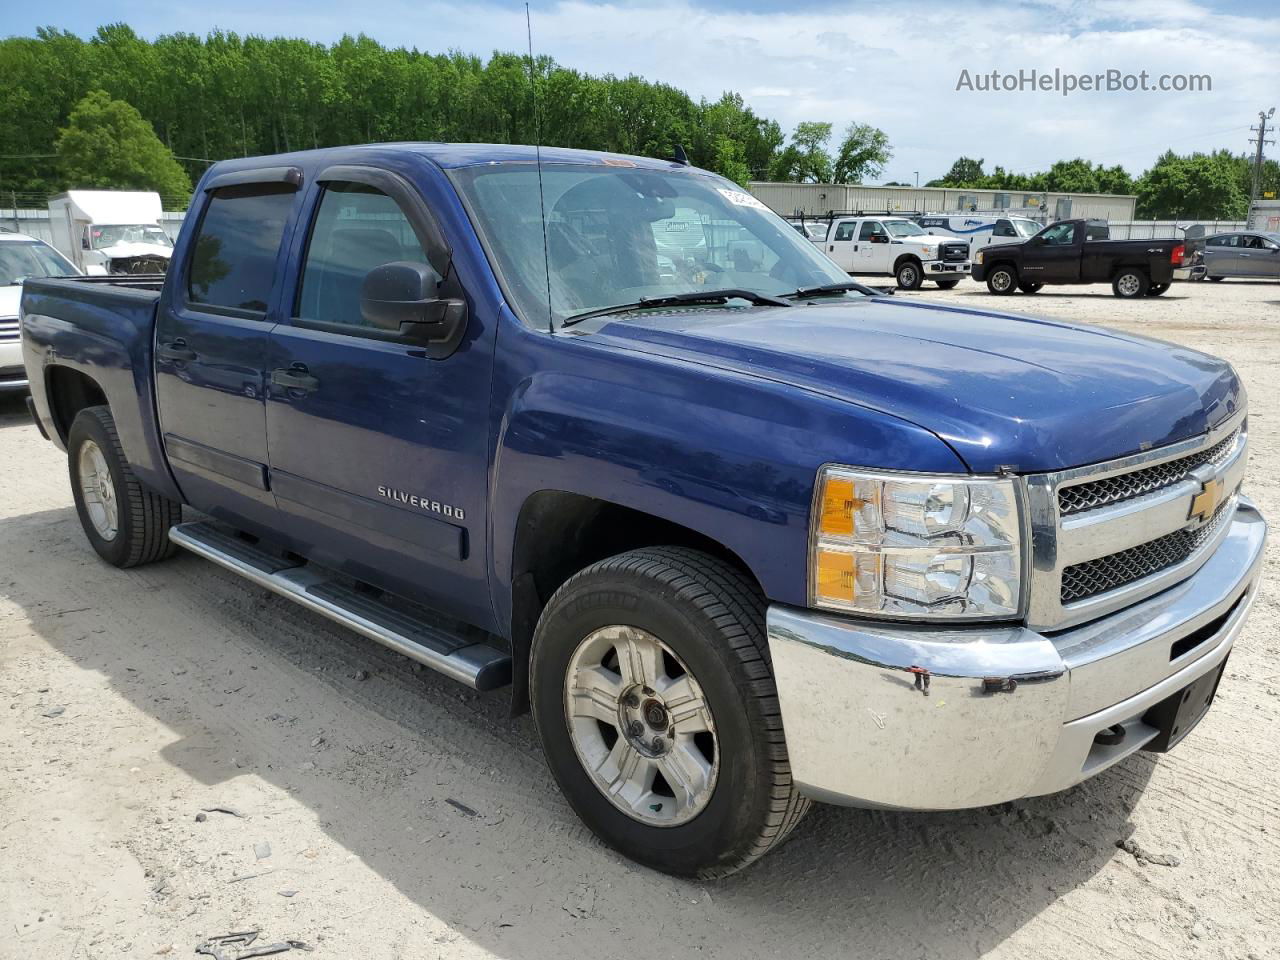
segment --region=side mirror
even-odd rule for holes
[[[369,271],[362,282],[360,303],[362,316],[367,323],[376,329],[398,335],[407,341],[427,347],[429,356],[440,358],[446,356],[456,348],[465,329],[467,316],[466,305],[462,300],[446,298],[441,295],[442,277],[426,263],[397,261],[380,265]]]
[[[885,234],[874,234],[869,238],[872,243],[884,244],[889,242],[889,237]]]

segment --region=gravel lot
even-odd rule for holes
[[[306,940],[320,957],[387,958],[727,957],[740,958],[1167,957],[1280,958],[1280,652],[1276,547],[1269,554],[1262,592],[1210,716],[1174,754],[1159,759],[1140,754],[1072,792],[997,808],[945,815],[909,815],[819,807],[789,844],[743,875],[715,886],[685,883],[638,868],[597,844],[558,796],[527,718],[507,719],[504,695],[476,695],[192,556],[126,573],[99,563],[80,533],[61,455],[28,422],[20,400],[0,405],[0,558],[0,958],[187,957],[205,935],[260,928],[265,940]],[[981,308],[1006,308],[1107,325],[1188,345],[1230,358],[1249,385],[1252,407],[1250,491],[1271,518],[1280,515],[1280,284],[1180,284],[1162,298],[1120,303],[1107,287],[1051,288],[1034,297],[993,298],[975,283],[912,295]],[[1148,865],[1116,847],[1123,839],[1180,859],[1179,866]]]

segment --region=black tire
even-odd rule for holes
[[[168,538],[168,529],[181,521],[181,504],[145,489],[138,481],[127,461],[108,407],[96,406],[81,410],[72,423],[67,442],[69,470],[73,496],[82,527],[95,551],[107,562],[117,567],[126,568],[167,558],[175,552],[175,546]],[[88,443],[94,444],[105,462],[110,481],[110,496],[114,498],[117,520],[114,534],[108,537],[99,532],[91,518],[81,481],[81,453]]]
[[[1012,266],[1001,264],[994,267],[988,272],[986,282],[989,292],[996,295],[1011,295],[1018,287],[1018,280],[1016,271]]]
[[[1166,283],[1164,284],[1151,284],[1147,291],[1147,296],[1158,296],[1162,295],[1168,291],[1171,285],[1171,284]]]
[[[923,270],[920,263],[913,259],[906,259],[898,264],[895,269],[895,277],[899,288],[905,290],[916,290],[920,288],[924,279]]]
[[[1126,299],[1138,299],[1145,296],[1150,286],[1149,278],[1144,271],[1136,268],[1124,268],[1119,271],[1113,279],[1113,292],[1115,296]]]
[[[1206,275],[1204,279],[1214,282],[1220,282],[1226,278],[1222,276],[1216,276]]]
[[[935,281],[937,286],[941,289],[946,290],[950,290],[956,287],[961,282],[957,279],[953,279],[949,280],[941,280]]]
[[[599,562],[576,574],[555,593],[540,618],[531,649],[530,678],[533,717],[553,774],[575,812],[604,842],[634,860],[667,873],[713,880],[739,871],[781,843],[806,813],[811,803],[798,792],[792,782],[777,693],[773,679],[764,626],[764,602],[755,586],[736,568],[698,551],[673,547],[637,549]],[[702,810],[678,826],[649,825],[622,811],[598,787],[579,759],[566,715],[565,694],[568,668],[581,643],[599,629],[614,625],[637,627],[659,638],[685,665],[702,691],[713,718],[718,755],[720,771]]]
[[[1044,283],[1028,282],[1020,282],[1018,288],[1023,294],[1032,295],[1037,293],[1044,287]]]

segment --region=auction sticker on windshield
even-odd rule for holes
[[[724,188],[717,188],[718,192],[727,200],[735,205],[754,208],[764,210],[768,209],[766,205],[753,196],[745,192],[732,190]]]

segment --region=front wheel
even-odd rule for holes
[[[895,274],[898,287],[904,290],[918,290],[923,282],[923,272],[919,263],[913,260],[907,260],[898,265]]]
[[[708,555],[681,547],[637,549],[599,562],[576,574],[555,593],[538,622],[530,662],[531,701],[535,723],[554,777],[577,814],[602,840],[632,859],[668,873],[711,879],[737,872],[779,844],[799,822],[810,805],[793,786],[764,630],[764,602],[755,586],[735,568]]]
[[[950,290],[956,287],[961,282],[957,279],[953,279],[949,280],[941,280],[935,281],[937,286],[941,289],[946,290]]]
[[[1018,284],[1018,288],[1023,294],[1032,295],[1037,293],[1043,288],[1044,284],[1036,282],[1023,282]]]
[[[1017,276],[1012,267],[1001,265],[993,268],[989,273],[986,281],[989,291],[996,295],[1010,295],[1016,289],[1018,282]]]
[[[103,405],[81,410],[75,418],[68,434],[67,445],[71,485],[76,508],[84,531],[95,551],[107,562],[118,567],[130,567],[169,557],[176,549],[168,538],[168,529],[181,520],[181,504],[141,487],[126,458],[109,409]]]
[[[1118,273],[1113,280],[1113,293],[1118,297],[1126,299],[1136,299],[1145,296],[1150,286],[1149,278],[1143,271],[1133,268],[1127,268]]]

